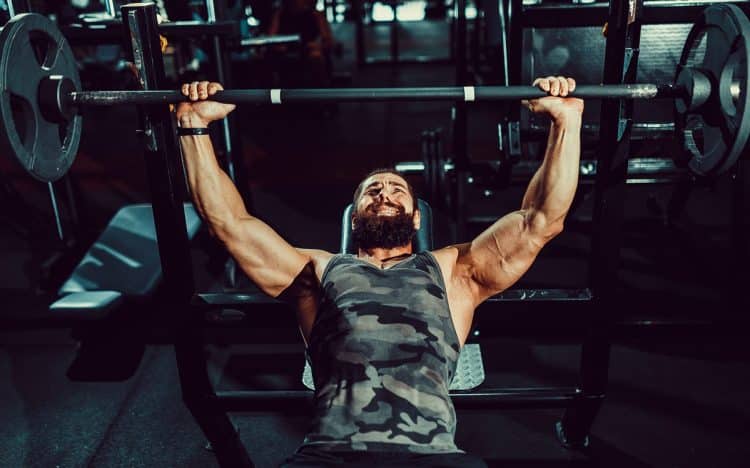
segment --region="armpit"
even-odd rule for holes
[[[288,287],[279,294],[277,298],[285,302],[296,304],[300,298],[317,295],[320,288],[320,283],[316,274],[314,262],[310,260],[293,280]]]

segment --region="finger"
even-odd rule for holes
[[[572,78],[567,78],[567,79],[569,90],[571,93],[575,90],[576,86],[576,83],[574,79]]]
[[[537,86],[541,89],[546,92],[549,92],[550,88],[550,84],[548,79],[546,78],[538,78],[533,82],[533,86]]]
[[[549,94],[552,96],[559,96],[560,90],[560,82],[554,77],[550,77],[550,85]]]
[[[208,96],[208,90],[207,90],[209,82],[207,81],[201,81],[200,83],[199,81],[197,88],[199,96],[202,99],[206,99]]]
[[[213,95],[218,91],[223,90],[223,88],[220,83],[214,82],[210,82],[207,89],[209,95]]]
[[[189,85],[188,83],[184,83],[181,87],[181,91],[184,96],[189,96]]]
[[[198,83],[199,82],[195,81],[190,83],[189,92],[189,96],[192,101],[194,101],[198,99],[198,89],[197,91],[198,85]]]
[[[560,87],[560,96],[564,97],[568,95],[569,91],[568,83],[566,79],[562,76],[558,76],[557,79],[558,82]]]
[[[531,82],[531,86],[536,86],[545,91],[549,91],[549,82],[545,79],[547,78],[536,78],[532,84]]]

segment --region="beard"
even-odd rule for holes
[[[391,216],[384,216],[376,214],[378,207],[371,211],[369,210],[364,213],[355,213],[353,217],[352,238],[356,247],[363,249],[382,248],[386,249],[404,246],[410,244],[416,233],[414,226],[413,214],[406,214],[402,207],[389,206],[398,209],[398,214]]]

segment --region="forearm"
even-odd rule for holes
[[[218,164],[209,135],[179,136],[187,173],[188,183],[196,208],[208,225],[213,233],[220,237],[235,220],[248,216],[244,203],[233,182]]]
[[[580,158],[580,136],[581,120],[580,116],[568,119],[563,123],[552,122],[547,146],[543,162],[533,177],[524,196],[521,209],[535,217],[535,222],[540,222],[542,228],[559,228],[572,203],[577,188]]]

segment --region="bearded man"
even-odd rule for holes
[[[212,232],[255,284],[266,293],[289,303],[294,308],[311,363],[315,382],[313,422],[300,449],[281,466],[418,466],[471,467],[486,466],[480,458],[465,453],[455,445],[456,415],[448,390],[455,372],[459,353],[469,334],[475,309],[481,302],[513,285],[527,271],[544,245],[560,232],[575,194],[578,180],[583,101],[565,96],[575,88],[575,81],[564,77],[546,77],[533,82],[549,95],[526,103],[531,111],[550,116],[551,126],[544,160],[530,182],[519,209],[502,217],[472,241],[427,252],[413,253],[411,241],[421,222],[416,196],[408,182],[394,170],[374,170],[358,186],[353,199],[352,234],[358,249],[356,256],[293,247],[262,221],[248,213],[233,183],[218,165],[206,126],[230,113],[235,106],[211,101],[210,96],[223,88],[218,83],[198,82],[183,85],[182,92],[191,100],[177,106],[180,141],[194,204]]]

